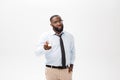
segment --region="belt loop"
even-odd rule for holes
[[[51,65],[50,68],[53,68]]]

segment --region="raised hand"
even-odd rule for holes
[[[44,45],[44,49],[47,50],[51,49],[51,46],[49,42],[47,40]]]

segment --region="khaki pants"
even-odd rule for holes
[[[72,80],[72,72],[69,73],[68,71],[68,67],[67,69],[62,69],[50,68],[46,67],[46,72],[45,70],[46,78],[48,80]]]

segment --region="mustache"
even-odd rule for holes
[[[63,26],[62,24],[61,29],[57,28],[58,27],[53,26],[53,30],[60,33],[61,32],[63,31]]]

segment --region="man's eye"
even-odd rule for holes
[[[53,22],[55,23],[59,22],[57,21]]]
[[[54,24],[58,23],[62,23],[63,20],[59,20],[61,21],[57,21],[53,22]]]

